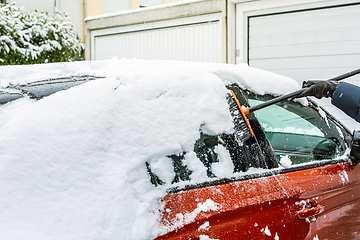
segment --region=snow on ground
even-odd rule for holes
[[[93,75],[106,77],[52,95],[37,101],[23,98],[0,107],[0,239],[37,239],[87,239],[151,239],[159,235],[158,218],[156,213],[157,199],[165,195],[165,189],[152,187],[145,166],[146,161],[156,162],[164,156],[192,150],[194,141],[199,138],[199,127],[208,134],[232,131],[232,120],[227,108],[225,83],[236,82],[259,93],[281,94],[298,89],[298,84],[293,80],[244,65],[235,65],[165,61],[148,61],[123,59],[117,60],[49,64],[30,66],[14,66],[0,67],[0,86],[5,87],[9,85],[67,76]],[[158,168],[166,169],[167,165],[158,164]]]

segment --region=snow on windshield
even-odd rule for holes
[[[152,187],[144,163],[168,155],[192,150],[195,142],[199,137],[199,126],[205,133],[214,134],[232,131],[232,120],[225,97],[228,92],[224,84],[235,82],[260,94],[268,93],[278,95],[298,89],[298,84],[293,80],[244,65],[236,65],[166,61],[121,60],[47,64],[28,66],[0,67],[0,87],[65,76],[95,75],[106,77],[52,95],[37,101],[22,99],[1,106],[0,130],[0,239],[152,239],[160,233],[157,213],[157,200],[166,194],[165,189]],[[166,164],[158,164],[158,168],[167,168]]]

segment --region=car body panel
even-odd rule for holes
[[[358,163],[346,162],[313,168],[310,168],[282,174],[276,176],[280,183],[287,193],[289,198],[288,202],[294,227],[294,233],[295,239],[345,239],[359,239],[359,235],[354,235],[354,232],[360,233],[360,219],[359,215],[360,203],[360,167]],[[300,220],[296,213],[305,209],[310,210],[320,206],[322,210],[318,212],[308,212],[307,218]]]
[[[198,239],[202,234],[214,239],[266,239],[271,236],[274,238],[276,236],[282,239],[292,238],[292,228],[287,203],[287,196],[280,184],[274,176],[232,182],[224,184],[178,192],[167,195],[163,200],[162,221],[163,226],[173,230],[165,235],[157,238],[157,240],[168,239]],[[208,202],[213,203],[214,208],[205,208]]]

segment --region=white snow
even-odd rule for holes
[[[268,226],[266,226],[264,230],[264,228],[260,229],[262,230],[260,231],[265,233],[265,235],[270,236],[271,236],[271,233],[269,229],[268,230]]]
[[[203,203],[199,203],[197,208],[194,212],[197,214],[201,213],[199,212],[204,212],[217,211],[219,207],[218,208],[218,204],[213,201],[214,200],[208,199]]]
[[[283,167],[287,168],[291,167],[292,163],[292,162],[289,156],[287,155],[282,155],[280,158],[280,163]]]
[[[199,240],[220,240],[218,239],[213,239],[206,235],[203,235],[203,234],[199,236]]]
[[[176,215],[177,219],[173,222],[171,226],[162,226],[159,231],[161,234],[165,234],[166,232],[174,230],[180,228],[189,223],[193,222],[200,213],[204,212],[204,213],[208,212],[217,211],[219,208],[218,204],[213,201],[214,200],[208,199],[204,202],[200,203],[197,204],[197,208],[194,211],[185,213],[180,213]],[[204,226],[205,225],[204,227],[209,227],[205,222]]]
[[[79,41],[74,31],[72,22],[66,13],[59,12],[53,15],[43,12],[39,12],[35,10],[27,11],[13,2],[2,6],[0,9],[0,24],[2,28],[1,34],[9,36],[0,36],[0,50],[13,55],[18,54],[23,56],[22,58],[30,60],[29,58],[36,59],[43,54],[48,54],[47,51],[51,51],[65,47],[69,50],[75,50],[80,49]],[[0,58],[1,62],[4,62],[4,59]],[[17,60],[21,60],[19,56]]]
[[[346,171],[344,169],[344,171],[339,173],[339,175],[343,184],[344,184],[349,181],[348,175]]]
[[[198,230],[203,231],[205,231],[209,230],[210,226],[209,222],[207,221],[199,227]]]
[[[274,239],[275,240],[279,240],[278,232],[277,234],[276,232]]]
[[[0,67],[0,86],[5,87],[9,85],[65,76],[95,75],[105,77],[52,95],[37,101],[24,98],[0,107],[0,239],[14,240],[41,239],[153,239],[160,233],[159,218],[157,214],[158,200],[166,194],[166,187],[155,188],[150,182],[145,166],[146,162],[169,183],[173,176],[170,162],[164,156],[186,152],[185,160],[190,170],[200,166],[193,151],[193,144],[199,137],[199,127],[204,133],[213,134],[232,131],[232,119],[228,111],[225,97],[228,92],[224,84],[235,82],[258,93],[283,94],[300,88],[293,80],[244,65],[234,65],[168,61],[116,60],[102,61],[46,64],[29,66],[12,66]],[[203,211],[217,211],[218,205],[209,199],[199,205],[191,217]],[[200,168],[192,174],[192,181],[203,181],[206,169]]]
[[[219,145],[215,147],[215,150],[218,154],[219,162],[216,162],[212,164],[212,170],[214,174],[220,178],[222,178],[228,176],[228,173],[233,171],[234,167],[229,153],[224,146],[220,145]]]
[[[295,205],[302,205],[302,209],[306,209],[305,208],[307,204],[310,200],[308,198],[305,202],[305,200],[301,200],[300,202],[295,202]]]
[[[324,119],[328,126],[329,126],[329,124],[326,113],[324,111],[322,108],[319,108],[319,112],[320,116]]]

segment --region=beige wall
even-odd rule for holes
[[[140,0],[130,0],[131,2],[131,9],[134,9],[139,8],[139,4],[140,6],[139,1]]]
[[[87,0],[87,17],[92,16],[99,15],[103,14],[103,0]]]

